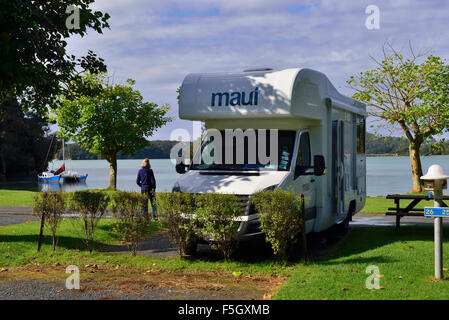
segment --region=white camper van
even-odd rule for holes
[[[188,74],[180,87],[179,115],[181,119],[204,121],[206,129],[214,129],[224,133],[228,129],[252,129],[258,133],[276,129],[279,160],[276,165],[258,166],[243,164],[206,163],[192,164],[187,172],[180,171],[181,175],[172,191],[194,193],[230,193],[238,195],[244,205],[240,219],[239,239],[244,240],[260,235],[258,215],[251,203],[251,194],[262,190],[280,188],[304,194],[305,198],[307,232],[319,232],[337,224],[345,227],[352,216],[364,207],[366,192],[365,125],[366,105],[340,94],[323,73],[309,69],[294,68],[285,70],[255,69],[237,73]],[[245,163],[249,157],[245,154],[243,158]],[[256,141],[264,135],[256,135]],[[245,140],[245,148],[251,148]],[[259,146],[258,141],[251,143]]]

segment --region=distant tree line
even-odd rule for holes
[[[367,132],[366,139],[366,155],[386,155],[409,156],[409,144],[408,140],[404,137],[378,136]],[[449,155],[449,142],[441,141],[443,142],[438,142],[433,139],[428,143],[422,144],[420,151],[421,155],[425,156],[432,155]]]
[[[155,140],[149,142],[149,146],[142,149],[129,156],[125,156],[120,153],[118,155],[118,159],[141,159],[145,158],[156,159],[170,159],[170,149],[179,141],[173,141]],[[101,159],[101,156],[93,154],[83,149],[75,143],[65,145],[65,158],[75,160],[92,160]],[[58,150],[56,158],[62,159],[62,149]]]
[[[366,140],[366,153],[369,155],[386,155],[409,156],[409,145],[407,139],[404,137],[378,136],[371,133],[367,133]],[[150,142],[150,145],[129,156],[124,156],[119,154],[118,159],[141,159],[145,158],[162,159],[170,159],[170,150],[178,141],[159,140],[155,140]],[[102,159],[100,157],[80,148],[78,144],[73,143],[65,145],[65,159],[80,160]],[[421,148],[421,155],[449,155],[449,142],[446,142],[437,144],[437,141],[431,141],[433,143],[423,144]],[[58,148],[57,158],[62,160],[62,149]],[[438,145],[437,149],[434,148]]]

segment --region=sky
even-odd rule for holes
[[[249,68],[266,67],[277,69],[302,67],[315,69],[324,73],[342,94],[352,94],[345,82],[350,76],[375,67],[375,63],[370,57],[381,57],[382,45],[387,41],[407,55],[410,42],[415,50],[430,49],[431,53],[449,60],[449,2],[445,0],[399,0],[383,1],[325,0],[321,1],[263,0],[162,0],[158,1],[140,0],[96,0],[92,8],[110,14],[110,28],[100,35],[91,30],[84,38],[74,37],[69,39],[68,54],[85,55],[90,48],[105,60],[110,74],[114,76],[115,82],[125,82],[129,77],[136,80],[136,86],[146,101],[171,105],[169,115],[174,120],[156,132],[149,140],[167,140],[174,129],[183,128],[192,131],[192,122],[179,119],[176,90],[181,84],[185,76],[190,73],[242,71]],[[367,29],[366,21],[372,14],[371,10],[366,11],[371,4],[379,8],[379,29]]]

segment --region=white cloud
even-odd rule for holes
[[[346,49],[348,50],[338,51],[332,50],[331,53],[330,60],[333,62],[344,62],[349,60],[351,55],[352,51],[351,49]]]
[[[111,72],[115,72],[116,78],[124,80],[131,77],[137,80],[136,86],[140,89],[145,98],[160,104],[168,103],[172,105],[171,115],[177,117],[176,90],[187,73],[195,72],[237,71],[256,66],[283,67],[307,67],[317,69],[325,73],[344,94],[350,91],[344,85],[350,75],[374,66],[368,55],[380,56],[382,44],[388,39],[397,47],[407,47],[409,39],[415,48],[431,47],[437,55],[449,58],[449,22],[447,18],[447,4],[443,1],[402,0],[398,1],[373,1],[327,0],[319,2],[284,0],[273,1],[265,0],[192,1],[96,0],[95,7],[111,14],[111,29],[99,36],[91,32],[85,39],[74,38],[69,41],[71,51],[77,54],[86,54],[88,47],[104,58]],[[365,29],[365,7],[372,3],[380,8],[380,30]],[[173,127],[190,127],[190,122],[178,120],[159,131],[154,138],[167,139]]]

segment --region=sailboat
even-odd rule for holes
[[[61,178],[62,178],[64,183],[72,183],[85,182],[87,178],[88,174],[83,174],[85,175],[80,174],[76,171],[71,170],[65,171],[65,157],[64,140],[63,143],[63,162],[64,170],[61,174]]]
[[[88,174],[82,175],[75,171],[70,170],[68,171],[65,170],[65,156],[64,139],[63,142],[63,163],[61,167],[57,170],[53,172],[54,171],[45,171],[38,175],[38,181],[46,183],[59,183],[62,178],[62,182],[85,182],[87,178]]]
[[[65,164],[63,163],[61,167],[56,171],[52,172],[53,171],[45,171],[38,175],[38,180],[39,182],[50,183],[59,183],[59,182],[61,178],[61,173],[65,171]]]
[[[85,182],[87,178],[88,174],[87,173],[83,175],[75,171],[69,170],[70,171],[65,171],[61,176],[63,180],[64,183],[69,182]]]

